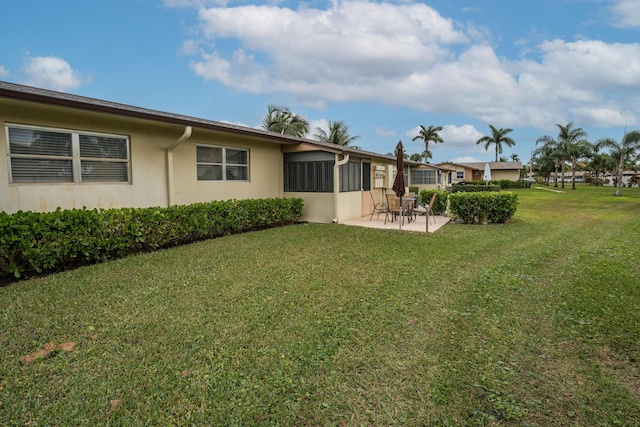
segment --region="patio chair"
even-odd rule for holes
[[[428,222],[430,219],[430,215],[432,219],[433,217],[433,223],[435,224],[436,223],[435,216],[432,209],[436,198],[438,194],[434,192],[431,198],[429,203],[425,208],[427,212],[426,213]]]
[[[371,213],[370,222],[374,214],[377,214],[377,219],[379,219],[380,213],[387,213],[387,202],[380,201],[378,196],[378,192],[375,190],[371,190],[370,193],[372,201],[373,208]]]
[[[416,206],[413,210],[414,217],[417,217],[417,215],[427,215],[427,220],[430,221],[432,217],[435,225],[435,218],[434,214],[432,210],[437,194],[436,192],[432,196],[428,205],[422,205]]]
[[[391,194],[387,194],[387,210],[385,216],[385,225],[389,217],[391,217],[391,222],[400,215],[401,210],[400,203],[400,198],[393,193]],[[405,217],[409,223],[413,218],[413,214],[412,212],[414,204],[414,200],[405,200],[403,195],[403,201],[402,220],[404,224]]]

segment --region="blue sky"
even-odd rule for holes
[[[527,162],[538,138],[544,135],[557,136],[557,125],[572,122],[588,132],[590,142],[608,136],[620,141],[625,129],[640,129],[640,0],[439,0],[418,2],[318,1],[132,0],[20,0],[3,4],[3,23],[0,27],[0,80],[46,88],[143,107],[258,128],[269,104],[286,106],[309,119],[313,133],[329,121],[345,120],[362,149],[382,153],[391,152],[400,139],[409,153],[423,152],[424,146],[412,140],[419,125],[443,126],[443,144],[430,145],[434,161],[490,161],[496,155],[474,142],[490,132],[489,125],[513,129],[514,148],[505,147],[504,155],[516,154]]]

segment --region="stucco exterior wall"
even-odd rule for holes
[[[283,157],[278,144],[268,143],[232,135],[210,132],[194,129],[193,133],[187,141],[175,149],[173,154],[174,168],[175,204],[188,204],[216,200],[281,197],[283,193]],[[249,149],[249,181],[197,181],[196,148],[198,144]]]
[[[332,222],[334,213],[334,202],[333,193],[292,192],[286,192],[283,197],[294,198],[302,198],[304,202],[303,205],[303,214],[300,220],[315,223],[328,223]]]
[[[492,170],[491,174],[492,180],[508,180],[517,181],[519,178],[519,171],[515,170]]]
[[[351,192],[343,192],[338,194],[338,207],[337,218],[338,222],[344,221],[355,218],[359,218],[363,216],[362,207],[362,191],[353,191]]]
[[[185,127],[144,120],[74,109],[0,98],[0,210],[10,213],[20,210],[45,211],[86,207],[90,209],[102,208],[167,206],[169,202],[167,148],[182,136]],[[282,195],[282,157],[279,144],[230,134],[194,129],[192,137],[176,148],[173,155],[174,175],[174,204],[184,204],[214,200],[277,197]],[[127,136],[129,138],[131,179],[129,183],[47,183],[9,184],[6,125],[17,124],[77,131],[97,132]],[[197,181],[196,156],[196,142],[215,145],[241,147],[249,149],[249,182],[209,182]]]

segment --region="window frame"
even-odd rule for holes
[[[438,182],[438,175],[437,170],[427,169],[421,169],[419,170],[412,170],[411,177],[411,185],[436,185]],[[433,176],[426,176],[433,174]]]
[[[250,151],[248,148],[240,147],[226,146],[203,143],[196,143],[196,178],[198,182],[250,182]],[[221,166],[222,170],[222,179],[201,179],[197,167],[201,165],[216,166]],[[198,147],[210,149],[221,149],[221,162],[206,162],[198,160]],[[246,154],[246,164],[236,163],[228,163],[227,154],[227,150],[233,150],[247,153]],[[246,179],[228,179],[228,167],[241,168],[245,168],[246,172]]]
[[[10,123],[5,123],[5,131],[8,178],[9,185],[23,185],[90,184],[131,184],[131,162],[130,137],[126,135],[45,126]],[[70,135],[71,151],[70,155],[12,153],[11,146],[10,129],[22,129],[34,132],[48,132]],[[27,159],[44,161],[59,160],[69,161],[71,165],[71,180],[15,181],[12,159]],[[81,136],[99,137],[117,139],[122,139],[124,143],[124,151],[127,158],[118,158],[81,156]],[[97,180],[83,179],[82,167],[84,162],[99,162],[125,164],[126,180]]]
[[[456,180],[464,180],[465,178],[465,172],[463,171],[456,171]],[[460,176],[461,175],[463,176]]]

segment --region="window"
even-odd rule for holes
[[[284,191],[289,192],[333,192],[333,167],[335,163],[335,156],[329,153],[317,152],[301,152],[297,153],[284,153]]]
[[[352,158],[350,161],[345,164],[340,166],[340,192],[359,191],[361,190],[361,166],[360,159],[356,158]]]
[[[464,172],[465,171],[456,171],[456,178],[457,180],[461,180],[465,179]]]
[[[411,176],[411,184],[436,184],[436,174],[437,174],[435,170],[413,170]]]
[[[203,145],[197,145],[197,177],[198,181],[248,181],[248,150],[239,148],[222,147]]]
[[[9,178],[11,183],[64,183],[129,182],[129,143],[127,137],[122,136],[15,125],[9,125],[7,129],[9,168]]]

